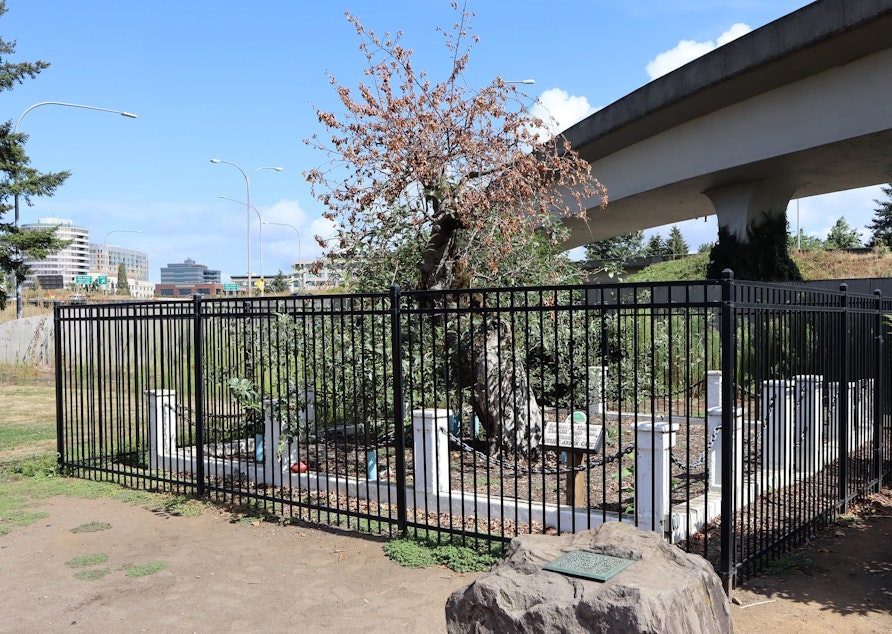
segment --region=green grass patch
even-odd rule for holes
[[[434,531],[419,530],[411,531],[408,536],[390,541],[383,546],[385,554],[392,560],[402,566],[416,568],[425,568],[437,565],[443,565],[457,572],[487,571],[502,558],[504,547],[481,539],[470,538],[461,543],[457,537],[439,534]]]
[[[109,574],[112,570],[105,568],[96,568],[94,569],[87,569],[78,571],[74,576],[76,579],[84,581],[92,581],[100,579]]]
[[[162,500],[154,506],[153,510],[166,512],[172,515],[187,517],[191,517],[200,516],[207,507],[206,503],[196,498],[183,496],[173,496]]]
[[[30,512],[20,509],[11,509],[5,512],[0,511],[0,536],[8,534],[15,528],[25,527],[35,523],[49,516],[44,512]]]
[[[139,565],[129,564],[123,567],[126,576],[133,578],[141,577],[153,574],[161,571],[167,568],[168,564],[166,562],[157,561]]]
[[[71,529],[71,533],[97,532],[111,529],[111,524],[105,522],[93,521],[78,526]]]
[[[83,568],[106,563],[108,560],[108,555],[100,553],[92,554],[75,557],[65,562],[65,565],[71,568]]]
[[[74,578],[80,581],[96,581],[97,579],[101,579],[106,575],[112,571],[107,568],[91,568],[87,570],[79,570],[74,574]]]
[[[31,444],[43,441],[50,441],[55,445],[56,434],[54,428],[45,423],[36,423],[15,421],[11,422],[7,421],[0,428],[0,451],[4,451],[27,444]]]
[[[852,526],[859,526],[863,523],[861,518],[854,514],[850,513],[848,514],[844,514],[837,516],[834,520],[834,524],[845,527]]]

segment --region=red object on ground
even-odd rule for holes
[[[290,468],[293,473],[305,473],[308,469],[308,465],[303,461],[299,461],[299,462],[292,464]]]

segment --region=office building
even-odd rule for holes
[[[191,259],[187,259],[182,263],[171,263],[160,269],[160,284],[188,285],[201,284],[222,284],[221,270],[210,270],[207,266],[197,263]]]
[[[25,281],[26,286],[33,285],[36,280],[45,280],[41,285],[59,288],[67,288],[74,283],[76,277],[90,275],[90,259],[89,230],[84,227],[75,226],[70,219],[50,218],[42,218],[33,224],[25,224],[20,227],[22,231],[32,231],[56,229],[56,237],[63,240],[71,240],[70,244],[60,251],[40,260],[25,258],[25,263],[32,269]]]
[[[116,280],[120,263],[125,265],[128,280],[149,281],[149,263],[147,254],[139,251],[103,244],[91,244],[89,245],[90,253],[90,270],[93,277],[104,276]]]

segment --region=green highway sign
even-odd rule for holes
[[[227,292],[234,291],[238,291],[239,287],[237,283],[227,283],[223,285],[223,290]]]
[[[108,277],[103,275],[104,276],[98,276],[97,279],[97,283],[101,285],[107,284],[108,282]]]
[[[88,284],[92,283],[92,276],[79,275],[75,277],[75,283],[80,284]]]

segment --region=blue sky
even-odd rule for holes
[[[313,108],[337,109],[336,96],[328,81],[329,73],[348,86],[356,86],[363,66],[354,31],[343,16],[347,9],[376,32],[404,31],[403,42],[416,51],[416,65],[438,80],[448,60],[437,26],[450,26],[456,17],[447,0],[338,0],[323,2],[288,0],[166,0],[115,2],[104,0],[7,0],[7,13],[0,18],[0,35],[16,42],[16,54],[7,61],[48,61],[50,68],[3,95],[3,118],[15,122],[28,106],[44,101],[59,101],[137,113],[137,119],[78,108],[42,106],[23,117],[18,130],[31,135],[27,148],[33,166],[42,171],[71,170],[72,176],[53,198],[34,199],[32,207],[22,207],[22,223],[46,217],[68,218],[90,229],[91,241],[144,251],[149,254],[151,279],[158,282],[160,266],[190,258],[229,275],[244,275],[248,262],[245,179],[233,166],[210,163],[211,157],[234,163],[249,173],[260,167],[281,166],[283,171],[260,170],[251,179],[251,205],[270,223],[260,228],[256,214],[251,213],[252,271],[271,275],[288,268],[299,252],[304,259],[320,255],[312,235],[331,235],[301,174],[324,163],[324,157],[302,141],[321,129]],[[506,80],[535,79],[535,85],[524,87],[531,101],[538,100],[564,125],[618,99],[668,70],[750,29],[757,28],[809,3],[783,0],[556,0],[552,2],[475,0],[468,4],[477,13],[473,26],[480,40],[472,54],[468,83],[482,85],[498,74]],[[841,216],[861,230],[873,218],[874,199],[883,198],[879,186],[800,200],[798,218],[804,233],[822,237]],[[679,225],[692,249],[715,238],[715,217]],[[795,232],[797,202],[792,202],[789,219]]]

